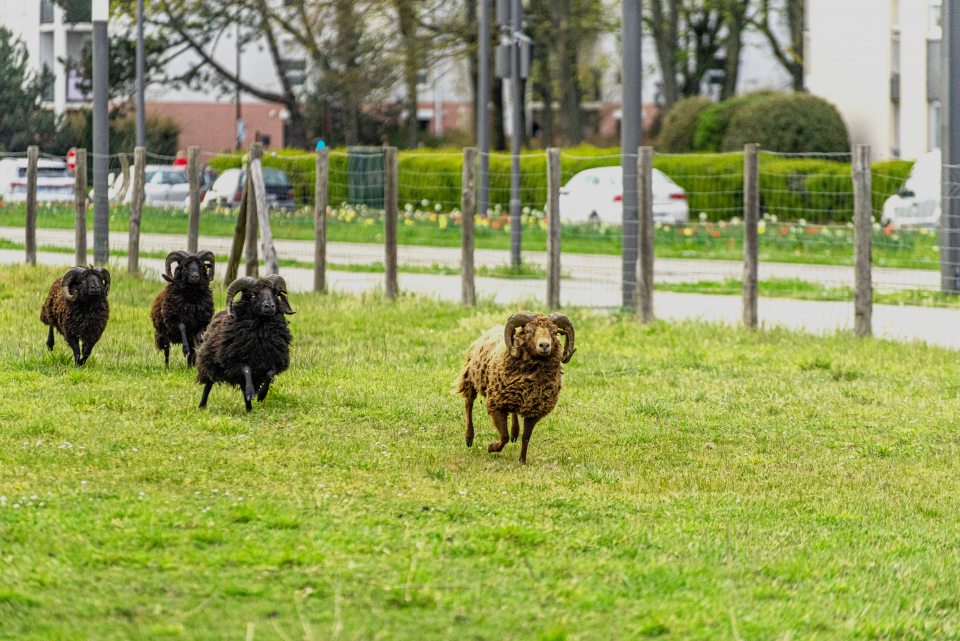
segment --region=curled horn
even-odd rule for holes
[[[277,298],[280,309],[284,314],[291,315],[295,314],[291,307],[287,298],[288,293],[286,284],[283,278],[278,275],[270,275],[265,278],[272,288],[274,287],[278,289],[279,294]]]
[[[519,349],[515,348],[513,340],[516,329],[524,327],[530,322],[536,319],[537,315],[531,312],[523,311],[512,315],[506,323],[504,331],[504,341],[508,348],[512,357],[515,358],[520,358],[520,353]]]
[[[167,257],[165,263],[165,272],[164,279],[169,282],[172,282],[173,278],[171,271],[171,265],[174,263],[180,264],[190,255],[184,251],[173,251]]]
[[[111,283],[111,279],[109,271],[104,267],[99,267],[94,268],[103,282],[105,288],[104,293],[105,297],[109,295],[110,287]]]
[[[572,323],[563,313],[554,313],[549,315],[549,320],[556,325],[559,331],[565,336],[564,349],[562,360],[564,364],[568,363],[571,359],[576,350],[575,345],[575,331]]]
[[[195,258],[199,260],[206,266],[208,273],[208,279],[212,281],[214,279],[215,267],[215,256],[213,252],[209,251],[206,251],[195,254]]]
[[[83,276],[86,270],[81,267],[75,267],[66,272],[61,281],[62,291],[64,298],[68,301],[72,302],[76,300],[79,295],[76,293],[70,294],[70,287],[74,281]]]
[[[248,290],[257,284],[257,279],[250,277],[242,277],[235,280],[228,288],[226,298],[228,315],[233,316],[232,310],[233,300],[236,294]]]

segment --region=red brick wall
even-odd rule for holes
[[[234,103],[170,102],[146,102],[146,114],[171,118],[181,125],[180,146],[182,150],[195,145],[205,152],[214,153],[235,148],[236,126],[236,107]],[[281,117],[284,110],[282,105],[267,103],[242,103],[242,116],[246,124],[247,137],[244,148],[255,142],[258,133],[270,137],[270,149],[282,149],[284,145],[284,122]]]

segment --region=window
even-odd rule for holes
[[[893,106],[892,114],[893,120],[892,126],[893,132],[892,140],[891,155],[896,158],[900,158],[900,105],[895,103]]]
[[[942,5],[940,0],[931,0],[928,7],[928,31],[936,31],[941,29],[942,25]]]
[[[893,32],[891,40],[891,72],[894,74],[900,74],[901,45],[899,32]]]
[[[941,119],[941,103],[937,101],[929,103],[928,118],[928,151],[932,151],[941,148],[941,143],[942,124]]]

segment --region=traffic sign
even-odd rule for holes
[[[75,149],[70,149],[66,156],[66,162],[68,170],[72,172],[76,171],[76,153]]]

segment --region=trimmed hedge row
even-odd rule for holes
[[[771,154],[761,154],[761,204],[763,212],[783,220],[805,220],[812,223],[848,222],[852,219],[853,195],[849,163],[826,160],[788,158]],[[722,154],[656,155],[653,164],[687,191],[692,220],[703,212],[711,222],[742,216],[743,162],[741,153]],[[457,152],[418,150],[398,153],[400,206],[435,207],[438,203],[445,212],[459,208],[463,156]],[[312,203],[314,190],[315,156],[294,149],[264,155],[263,166],[284,169],[293,185],[300,203]],[[544,153],[527,153],[521,159],[521,199],[524,206],[542,209],[546,199],[546,159]],[[565,149],[561,156],[563,183],[584,169],[620,165],[619,149],[577,148]],[[908,161],[886,161],[873,164],[873,209],[879,212],[885,199],[897,191],[912,166]],[[510,197],[510,156],[503,154],[490,154],[490,188],[491,208],[507,211]],[[347,178],[347,154],[342,148],[330,153],[329,202],[334,205],[349,201]],[[241,154],[222,154],[208,164],[217,171],[241,166]]]

